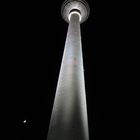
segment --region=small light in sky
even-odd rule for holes
[[[23,121],[24,125],[27,121],[25,120]]]

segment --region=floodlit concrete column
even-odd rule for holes
[[[51,117],[47,140],[89,140],[88,129],[87,109],[86,104],[85,86],[84,79],[83,65],[82,50],[81,40],[80,25],[85,19],[82,19],[82,12],[76,6],[75,8],[74,5],[81,4],[84,8],[85,6],[82,2],[73,0],[75,1],[70,1],[70,0],[63,3],[62,7],[64,11],[69,9],[70,11],[68,13],[66,21],[68,21],[69,25],[66,39],[64,52],[61,67],[57,86],[55,98]],[[64,8],[69,5],[73,5],[73,6],[73,7],[66,9]]]

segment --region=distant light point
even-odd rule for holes
[[[27,120],[24,120],[23,122],[24,124],[27,123]]]

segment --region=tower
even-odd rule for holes
[[[55,98],[51,117],[47,140],[89,140],[88,127],[87,111],[86,102],[85,88],[84,77],[83,67],[82,48],[81,41],[80,24],[82,23],[88,18],[89,14],[89,7],[86,1],[84,0],[66,0],[62,5],[61,9],[61,13],[64,20],[69,23],[67,35],[65,45],[63,57],[60,70],[57,86]]]

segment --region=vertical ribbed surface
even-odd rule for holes
[[[68,30],[63,57],[59,76],[54,103],[53,108],[47,140],[89,140],[88,133],[88,129],[87,112],[86,105],[85,86],[84,81],[83,64],[82,53],[81,38],[80,29],[79,16],[76,14],[72,14]]]

